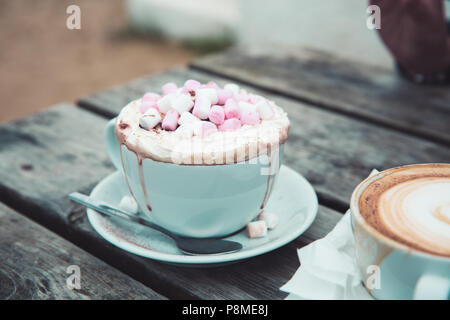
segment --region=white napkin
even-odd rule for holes
[[[301,265],[290,281],[280,289],[291,294],[286,299],[323,299],[327,300],[332,299],[373,299],[362,285],[360,276],[356,266],[354,248],[354,240],[351,229],[350,212],[349,209],[330,233],[322,239],[317,240],[298,250],[298,254]],[[374,169],[370,175],[376,174],[378,171]]]

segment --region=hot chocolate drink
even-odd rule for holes
[[[181,88],[174,83],[165,83],[159,92],[148,92],[139,99],[132,101],[123,108],[118,117],[110,122],[105,129],[105,142],[109,156],[117,169],[123,172],[131,195],[137,202],[141,212],[166,229],[182,236],[202,238],[225,236],[243,228],[265,208],[274,187],[290,125],[287,115],[276,103],[262,96],[247,91],[232,83],[221,86],[212,81],[203,84],[195,80],[187,80]]]
[[[371,226],[384,235],[395,241],[403,244],[413,249],[441,256],[450,257],[450,164],[425,164],[400,167],[388,171],[386,175],[368,185],[359,198],[359,205],[360,213]]]
[[[147,93],[140,99],[131,102],[123,108],[117,119],[115,130],[120,143],[139,155],[140,157],[168,163],[206,165],[231,164],[251,159],[261,155],[268,154],[286,141],[290,124],[286,113],[272,101],[239,88],[236,84],[228,84],[222,88],[215,83],[201,84],[194,80],[188,80],[183,87],[179,88],[172,82],[163,86],[162,95],[155,93]]]

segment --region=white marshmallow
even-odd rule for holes
[[[269,212],[264,211],[260,213],[258,217],[258,220],[263,221],[265,222],[269,230],[270,229],[274,229],[278,224],[279,219],[277,215]]]
[[[211,100],[205,95],[203,96],[196,97],[196,101],[194,106],[193,115],[200,119],[204,120],[208,119],[210,110],[211,108]]]
[[[178,121],[178,124],[181,125],[182,125],[198,121],[200,121],[200,119],[196,117],[191,113],[186,111],[187,112],[182,112]]]
[[[138,213],[138,205],[132,196],[128,195],[125,195],[121,200],[119,206],[119,208],[129,213],[136,214]]]
[[[193,122],[189,122],[181,125],[175,130],[175,134],[181,137],[185,137],[189,138],[193,136],[194,134],[195,126]]]
[[[200,121],[200,123],[195,123],[194,126],[194,135],[196,136],[205,137],[218,131],[216,125],[213,123],[209,121]]]
[[[256,110],[259,114],[261,119],[269,119],[273,117],[274,116],[274,112],[271,106],[264,100],[263,100],[255,104]]]
[[[238,104],[239,108],[239,112],[240,110],[241,114],[245,112],[246,113],[251,113],[256,112],[256,106],[253,104],[248,103],[246,102],[240,101]]]
[[[144,116],[149,116],[158,117],[158,115],[161,119],[160,113],[157,109],[153,108],[149,108],[144,114]]]
[[[184,94],[182,94],[173,99],[172,104],[172,108],[179,112],[180,114],[184,112],[189,111],[191,110],[194,104],[192,100],[190,95]]]
[[[174,100],[176,99],[177,95],[176,93],[171,93],[164,96],[160,99],[157,101],[157,105],[160,111],[161,112],[165,114],[166,113],[172,108]]]
[[[139,123],[141,127],[147,130],[149,130],[153,128],[158,124],[161,122],[161,116],[157,109],[151,108],[145,112],[145,114],[139,119]]]
[[[226,90],[229,90],[233,92],[233,94],[238,94],[239,92],[239,86],[237,84],[231,83],[229,83],[224,86],[225,91]]]
[[[196,91],[196,99],[199,97],[203,96],[206,97],[210,100],[211,104],[214,105],[218,103],[218,96],[217,89],[211,88],[202,88],[197,90]]]
[[[254,238],[263,237],[267,235],[267,226],[265,222],[266,221],[260,220],[258,221],[254,221],[247,224],[246,228],[247,236],[250,238]]]

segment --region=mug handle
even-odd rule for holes
[[[450,286],[450,279],[438,275],[428,274],[423,274],[419,279],[415,287],[414,294],[414,300],[445,300],[449,298]]]
[[[115,166],[117,170],[122,170],[121,160],[120,153],[120,146],[117,140],[117,138],[114,130],[116,119],[117,118],[112,118],[107,124],[104,131],[104,140],[106,148],[107,153],[114,166]]]

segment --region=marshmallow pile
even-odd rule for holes
[[[270,212],[262,211],[258,216],[256,221],[253,221],[247,224],[246,229],[247,236],[250,238],[258,238],[263,237],[267,235],[267,229],[271,230],[275,228],[278,224],[278,216]]]
[[[273,118],[275,114],[272,103],[263,97],[248,93],[235,84],[227,84],[222,88],[213,81],[203,84],[195,80],[187,80],[180,89],[175,83],[169,82],[162,86],[162,95],[154,93],[147,93],[142,97],[139,108],[142,115],[139,120],[140,127],[146,130],[150,130],[160,125],[163,130],[180,132],[185,135],[205,137],[218,131],[234,131],[240,129],[244,125],[254,126],[259,124],[262,120]]]

